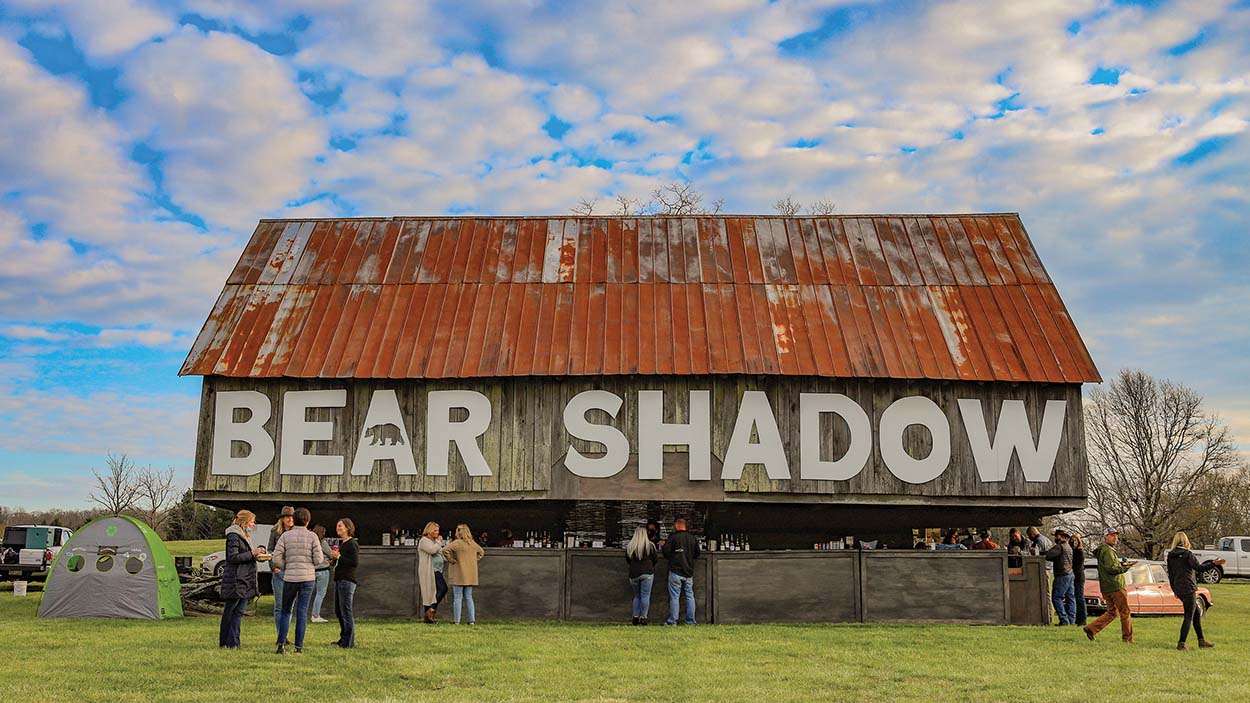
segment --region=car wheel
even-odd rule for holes
[[[1199,576],[1203,583],[1210,584],[1219,584],[1222,578],[1222,574],[1220,570],[1217,566],[1212,565],[1203,569],[1199,574]]]
[[[220,577],[223,575],[224,571],[225,562],[221,562],[216,565],[213,572],[215,577]]]

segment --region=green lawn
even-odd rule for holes
[[[1250,582],[1229,582],[1212,588],[1217,603],[1208,616],[1208,636],[1219,645],[1213,650],[1178,652],[1174,649],[1179,618],[1136,618],[1138,645],[1122,645],[1115,625],[1092,644],[1076,628],[937,625],[719,626],[676,628],[531,623],[479,624],[474,628],[389,621],[359,622],[358,649],[347,653],[327,645],[338,636],[336,624],[310,625],[306,654],[279,657],[270,653],[274,635],[267,598],[259,606],[264,615],[245,619],[242,651],[217,650],[217,618],[199,617],[165,622],[90,620],[36,620],[39,593],[19,600],[5,583],[0,592],[0,640],[8,644],[2,698],[7,701],[229,701],[282,699],[299,702],[389,700],[471,701],[554,700],[752,701],[876,700],[882,703],[897,701],[1056,701],[1246,699],[1250,692],[1245,655],[1250,648]]]
[[[195,558],[197,568],[199,558],[220,550],[224,550],[225,546],[224,535],[221,539],[200,540],[168,541],[164,543],[172,556],[189,556]]]

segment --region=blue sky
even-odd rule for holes
[[[769,212],[776,198],[833,199],[841,212],[1019,211],[1105,376],[1128,365],[1193,386],[1250,447],[1250,129],[1250,4],[1243,0],[871,3],[819,2],[547,3],[289,2],[90,0],[60,3],[8,0],[0,5],[0,396],[0,505],[35,507],[84,505],[93,468],[111,449],[190,476],[199,383],[175,373],[247,237],[260,217],[461,213],[562,214],[584,197],[643,195],[659,183],[687,178],[733,213]]]

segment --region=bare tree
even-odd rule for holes
[[[777,200],[772,207],[779,215],[791,217],[799,213],[802,208],[802,204],[794,199],[789,195]]]
[[[615,196],[616,208],[613,213],[615,215],[629,217],[643,213],[644,205],[640,199],[619,194]]]
[[[135,508],[141,512],[148,525],[158,533],[162,532],[170,510],[177,501],[175,482],[175,473],[172,467],[165,470],[157,470],[147,467],[138,473],[136,481],[138,492]]]
[[[106,458],[107,470],[103,475],[95,469],[91,469],[96,481],[97,488],[89,494],[89,500],[95,503],[108,513],[114,515],[119,515],[134,508],[139,495],[139,488],[136,480],[134,463],[124,453],[117,455],[110,452]]]
[[[834,214],[836,210],[836,203],[831,199],[823,198],[814,202],[808,206],[808,214],[814,216],[826,216]]]
[[[701,205],[704,198],[703,193],[697,190],[692,183],[674,181],[656,188],[652,193],[652,198],[657,214],[668,215],[691,215],[710,214]]]
[[[1205,487],[1214,475],[1241,463],[1227,427],[1203,408],[1203,398],[1190,388],[1165,380],[1159,380],[1139,370],[1122,370],[1106,389],[1093,390],[1086,415],[1089,460],[1090,507],[1085,519],[1120,527],[1122,543],[1131,551],[1146,558],[1157,558],[1175,530],[1194,529],[1192,507],[1201,502]]]
[[[579,216],[592,216],[598,203],[598,198],[582,198],[577,205],[570,208],[570,213]]]

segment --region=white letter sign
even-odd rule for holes
[[[261,473],[273,460],[275,453],[274,442],[263,426],[271,418],[272,408],[269,398],[262,393],[255,391],[218,391],[215,396],[215,404],[212,452],[210,473],[216,475],[251,476]],[[251,449],[246,457],[232,457],[231,446],[234,441],[245,442]],[[251,414],[245,422],[234,422],[234,411],[241,408],[249,410]]]
[[[846,395],[821,393],[800,393],[800,475],[801,479],[832,480],[846,480],[856,477],[864,468],[872,454],[872,429],[870,419],[860,405]],[[820,418],[823,413],[836,414],[846,422],[850,431],[848,448],[842,458],[835,461],[823,461],[820,454],[821,441]]]
[[[690,480],[711,480],[711,459],[710,392],[705,390],[693,390],[689,392],[689,424],[664,423],[664,391],[645,390],[638,392],[639,414],[638,424],[639,444],[639,479],[663,479],[663,449],[665,445],[688,445]]]
[[[907,483],[918,484],[930,481],[941,475],[949,464],[951,453],[950,429],[946,415],[933,400],[922,396],[912,396],[896,400],[882,414],[879,427],[882,458],[887,468],[894,476]],[[906,429],[912,425],[921,425],[928,429],[932,438],[932,449],[928,457],[920,459],[913,458],[903,446],[903,436]]]
[[[563,420],[567,432],[575,438],[603,444],[606,450],[605,456],[593,458],[585,456],[570,444],[565,459],[565,466],[575,475],[587,478],[606,478],[619,473],[628,462],[630,450],[628,440],[620,430],[608,425],[597,425],[588,421],[585,416],[586,412],[593,409],[601,409],[615,419],[623,403],[622,399],[613,393],[603,390],[590,390],[579,393],[570,400],[563,411]]]
[[[1048,400],[1044,409],[1040,435],[1035,446],[1024,403],[1020,400],[1003,400],[993,442],[989,440],[987,422],[980,399],[961,399],[957,402],[981,480],[987,482],[1005,481],[1013,452],[1018,455],[1026,482],[1045,482],[1050,480],[1062,436],[1067,401]]]
[[[416,475],[417,471],[410,441],[400,409],[395,390],[374,390],[367,412],[351,471],[352,476],[371,474],[377,460],[393,459],[397,475]]]
[[[309,455],[304,452],[304,441],[333,440],[333,423],[326,421],[307,421],[308,408],[345,407],[347,398],[347,390],[333,390],[287,391],[283,396],[280,473],[292,475],[339,475],[343,473],[345,460],[342,455]]]
[[[448,471],[449,444],[454,442],[470,476],[491,476],[491,471],[478,444],[477,438],[485,433],[490,425],[492,410],[489,397],[475,391],[448,390],[428,392],[427,401],[427,459],[426,474],[431,475],[446,476]],[[450,422],[450,409],[456,407],[468,410],[468,418],[459,422]]]
[[[766,394],[762,391],[745,391],[742,400],[726,454],[721,476],[722,480],[740,480],[745,464],[763,464],[770,480],[790,479],[790,472],[779,430]],[[759,443],[750,442],[753,427],[758,435]]]

